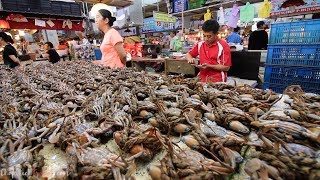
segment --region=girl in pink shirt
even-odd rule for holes
[[[116,19],[116,18],[111,15],[110,11],[109,11],[105,9],[100,9],[97,14],[96,17],[95,21],[100,31],[104,32],[104,38],[101,44],[100,48],[102,53],[102,57],[101,61],[94,61],[94,64],[96,64],[108,67],[115,69],[117,68],[121,68],[125,67],[126,61],[126,53],[123,47],[123,39],[119,33],[119,32],[112,28],[113,24]]]

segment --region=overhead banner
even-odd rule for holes
[[[227,23],[229,20],[232,12],[232,8],[226,8],[228,9],[224,9],[224,23],[220,20],[221,25],[222,24],[227,24]],[[258,18],[258,11],[262,3],[255,3],[250,5],[254,6],[255,10],[254,18]],[[217,14],[217,21],[221,18],[221,14],[219,14],[221,13]],[[240,9],[244,7],[245,6],[239,6]],[[243,23],[242,21],[241,23]]]
[[[69,30],[84,31],[84,29],[82,25],[82,21],[74,21],[73,20],[71,29],[67,26],[63,27],[63,21],[61,20],[50,20],[52,21],[54,25],[52,27],[50,26],[37,26],[35,22],[35,19],[28,19],[28,22],[22,22],[8,21],[9,24],[11,29],[39,29],[56,30]]]
[[[294,14],[305,14],[311,12],[309,13],[316,11],[320,11],[320,0],[301,0],[297,1],[279,0],[271,0],[272,3],[271,16],[287,15]]]
[[[174,24],[172,23],[164,22],[156,21],[158,22],[154,22],[156,23],[155,30],[158,31],[163,31],[170,30],[174,29]]]
[[[159,12],[153,11],[153,15],[154,21],[163,22],[169,22],[173,23],[176,22],[176,17],[174,17],[171,15],[161,12]]]
[[[143,28],[142,26],[141,31],[142,33],[153,32],[157,32],[166,31],[174,29],[174,23],[168,22],[155,21],[153,17],[149,17],[151,18],[145,18],[144,21]]]

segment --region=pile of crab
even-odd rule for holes
[[[1,82],[0,87],[0,169],[2,178],[25,179],[143,179],[264,179],[320,179],[320,96],[303,92],[299,86],[289,86],[282,96],[269,90],[254,89],[248,86],[233,86],[225,84],[202,84],[195,78],[191,79],[178,76],[156,76],[143,72],[137,72],[133,69],[112,70],[84,61],[71,61],[52,64],[40,64],[14,70],[4,67],[0,67]]]

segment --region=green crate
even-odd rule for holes
[[[205,2],[205,0],[188,0],[188,3],[197,3],[204,4]]]
[[[205,5],[205,0],[188,0],[188,8],[189,10],[199,8],[203,6],[204,3]]]
[[[190,3],[188,4],[188,8],[189,10],[198,8],[202,7],[202,2],[198,2],[194,3]]]
[[[196,4],[192,3],[189,3],[188,6],[188,10],[195,9],[196,5],[195,7]]]

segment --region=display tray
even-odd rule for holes
[[[55,64],[45,61],[38,64],[33,63],[25,67],[23,72],[0,67],[0,74],[3,78],[0,84],[1,124],[0,128],[1,166],[0,172],[7,172],[11,174],[0,175],[0,179],[118,179],[190,179],[227,179],[232,180],[271,177],[266,167],[272,170],[272,179],[319,179],[319,145],[320,141],[319,112],[319,95],[304,93],[300,86],[291,86],[281,95],[269,90],[263,90],[244,85],[238,87],[224,83],[201,83],[198,78],[186,78],[182,76],[166,76],[162,74],[158,76],[151,76],[145,72],[138,72],[132,68],[113,69],[96,65],[88,61],[61,61]],[[295,166],[294,172],[289,170]],[[304,170],[313,168],[311,172]]]

